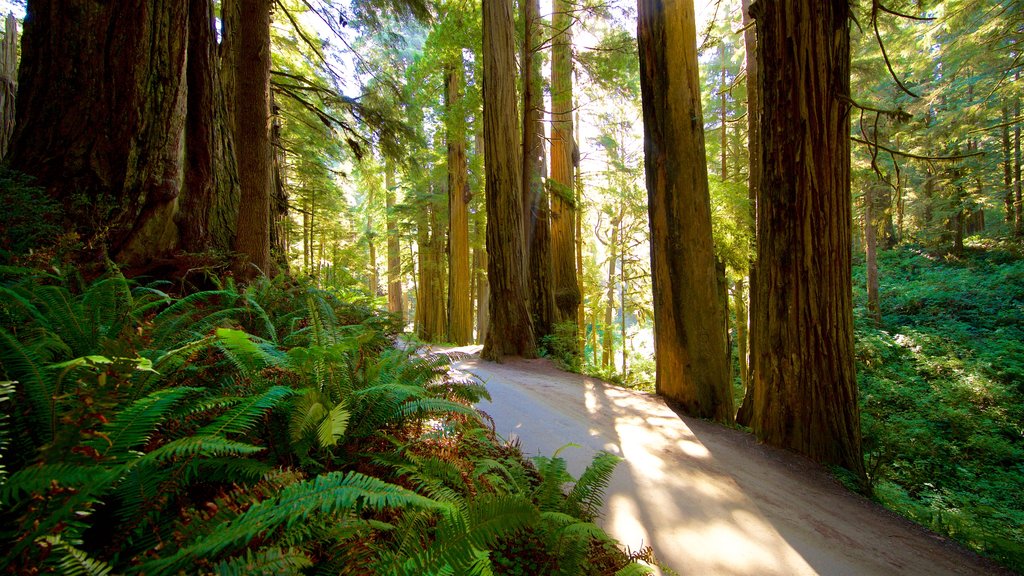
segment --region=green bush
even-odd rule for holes
[[[1024,260],[996,251],[971,251],[962,259],[939,258],[911,246],[878,254],[883,324],[875,327],[866,315],[862,265],[855,268],[856,340],[864,444],[868,469],[878,499],[887,506],[1017,570],[1024,567],[1024,401]]]

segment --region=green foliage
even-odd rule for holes
[[[32,185],[28,178],[5,167],[0,165],[0,205],[5,207],[0,213],[0,260],[8,260],[12,257],[26,254],[30,250],[52,243],[62,231],[59,225],[60,208],[57,202],[42,189]]]
[[[93,282],[4,269],[0,311],[0,544],[6,551],[0,570],[79,574],[136,573],[298,574],[314,569],[356,574],[370,565],[380,574],[498,574],[495,551],[532,530],[546,558],[564,558],[557,573],[612,573],[631,562],[590,522],[615,461],[603,455],[567,493],[562,490],[566,476],[555,473],[546,483],[522,457],[498,444],[471,406],[488,395],[480,382],[450,376],[448,356],[422,356],[393,348],[392,319],[360,303],[287,279],[258,281],[242,290],[230,282],[215,290],[174,299],[154,287],[139,287],[115,271]],[[586,551],[604,546],[602,570],[576,571],[565,566],[597,567]]]
[[[883,324],[875,328],[868,319],[863,291],[856,291],[858,376],[861,392],[862,422],[867,464],[877,497],[886,505],[1018,570],[1024,567],[1024,457],[1021,423],[1024,419],[1024,308],[1024,261],[992,250],[973,254],[964,259],[940,258],[910,247],[878,254]],[[863,286],[863,267],[856,267],[854,285]]]

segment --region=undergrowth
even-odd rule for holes
[[[340,293],[320,290],[291,279],[263,280],[243,289],[229,282],[210,290],[176,298],[160,282],[141,286],[114,270],[94,282],[23,269],[0,268],[0,549],[0,572],[23,574],[410,574],[641,574],[647,571],[592,522],[617,458],[602,453],[578,479],[570,478],[560,457],[524,460],[516,448],[499,442],[471,406],[488,395],[481,383],[451,376],[446,356],[423,356],[396,348],[394,319]]]
[[[936,256],[913,247],[878,253],[882,323],[876,327],[867,315],[863,262],[854,269],[856,340],[866,463],[877,498],[886,506],[1016,570],[1024,572],[1024,259],[997,249],[972,250],[963,258]]]

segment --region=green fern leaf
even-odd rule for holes
[[[129,456],[129,451],[148,442],[154,431],[166,418],[168,414],[177,404],[198,391],[196,388],[176,387],[156,391],[134,402],[115,416],[104,428],[105,438],[97,438],[90,441],[90,445],[102,455],[110,457],[123,458]]]
[[[623,460],[617,456],[603,451],[595,456],[591,464],[581,475],[567,496],[565,503],[565,510],[574,515],[587,519],[592,519],[597,515],[603,502],[604,493],[618,464]]]
[[[65,576],[106,576],[112,572],[113,568],[104,562],[89,557],[88,554],[63,541],[60,536],[46,536],[42,540],[53,550],[59,573]]]
[[[336,445],[339,439],[345,434],[351,414],[343,404],[338,404],[332,408],[323,420],[317,430],[317,435],[320,447],[325,448]]]
[[[225,436],[231,434],[245,434],[262,418],[265,412],[276,407],[284,400],[295,394],[293,389],[283,386],[274,386],[257,396],[241,400],[229,410],[211,423],[200,430],[198,434],[213,436]]]
[[[52,438],[53,417],[52,408],[52,398],[56,391],[54,379],[48,374],[43,362],[35,350],[22,344],[4,329],[0,327],[0,362],[7,377],[20,385],[30,405],[30,418],[34,426],[33,433],[41,439],[40,445],[49,442]]]
[[[214,573],[220,576],[272,576],[294,574],[301,574],[302,570],[313,565],[312,561],[301,551],[294,549],[269,548],[255,552],[247,551],[243,556],[224,561],[215,567]]]
[[[238,456],[250,455],[263,451],[264,448],[241,442],[229,440],[218,436],[196,435],[175,440],[150,452],[143,457],[142,461],[153,461],[158,462],[181,457],[191,457],[195,456],[216,457],[233,455]]]
[[[656,573],[654,569],[646,565],[634,562],[627,565],[616,572],[614,576],[648,576]]]

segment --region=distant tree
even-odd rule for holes
[[[757,52],[761,93],[764,104],[761,116],[761,176],[757,216],[757,278],[753,298],[753,362],[755,399],[752,426],[758,437],[769,444],[790,448],[823,462],[838,464],[864,477],[854,360],[851,281],[850,112],[850,6],[846,1],[784,0],[753,3],[752,10],[757,23]]]
[[[551,51],[551,161],[550,166],[551,248],[553,267],[553,280],[558,322],[571,321],[575,326],[580,296],[576,275],[575,216],[575,204],[573,179],[575,163],[579,155],[573,132],[573,64],[572,55],[573,21],[577,17],[569,0],[554,0],[553,5]]]
[[[515,93],[515,65],[514,31],[511,0],[483,0],[483,104],[486,181],[488,278],[490,289],[489,323],[482,356],[487,359],[499,360],[505,356],[534,356],[536,347],[532,321],[528,312],[524,264],[524,247],[520,148],[517,142],[517,107]]]
[[[719,299],[711,227],[710,203],[697,66],[695,18],[692,3],[678,0],[641,0],[638,5],[638,33],[645,141],[645,157],[651,233],[651,267],[653,279],[656,362],[656,391],[692,415],[728,422],[733,419],[733,403],[728,377],[724,316]]]
[[[522,51],[523,120],[522,144],[523,213],[526,248],[526,262],[529,302],[536,337],[540,338],[552,333],[556,317],[551,246],[550,196],[544,182],[546,170],[544,141],[542,56],[540,51],[543,44],[540,33],[542,23],[540,12],[539,0],[521,0],[521,7],[524,36]]]
[[[387,252],[388,309],[392,313],[403,314],[403,298],[400,237],[398,227],[398,217],[396,213],[396,195],[395,168],[392,160],[385,158],[385,165]]]
[[[471,197],[467,176],[465,116],[460,105],[463,76],[463,64],[460,52],[454,65],[449,67],[446,74],[446,107],[449,113],[447,120],[447,166],[448,170],[449,230],[448,251],[449,263],[448,304],[448,341],[461,345],[469,344],[473,336],[471,289],[470,285],[469,204]]]

